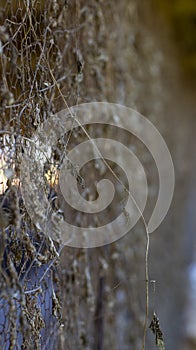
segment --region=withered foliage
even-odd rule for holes
[[[50,239],[45,236],[34,226],[29,217],[22,199],[20,187],[20,174],[21,158],[25,147],[30,147],[28,141],[38,126],[63,106],[63,102],[59,92],[59,88],[65,96],[68,103],[77,103],[79,81],[82,80],[82,57],[76,46],[76,37],[80,26],[76,20],[77,5],[61,1],[2,1],[0,5],[0,111],[1,177],[5,176],[7,183],[1,184],[1,203],[0,214],[1,228],[0,239],[1,243],[0,254],[1,261],[0,276],[0,301],[1,305],[0,314],[0,348],[15,349],[19,347],[25,349],[54,349],[54,340],[61,325],[61,318],[60,303],[58,293],[58,277],[56,268],[59,258],[59,247]],[[83,18],[85,22],[85,13]]]
[[[164,112],[170,97],[167,88],[167,68],[162,50],[149,31],[145,22],[145,4],[134,0],[117,2],[97,0],[0,0],[0,130],[1,166],[7,182],[4,188],[1,183],[2,193],[0,215],[8,214],[0,226],[0,260],[1,264],[0,277],[0,346],[4,349],[76,349],[118,349],[125,345],[137,350],[141,348],[145,318],[145,251],[146,237],[143,224],[138,226],[137,231],[115,244],[91,250],[64,248],[44,235],[42,231],[33,225],[24,204],[20,187],[20,174],[21,160],[24,150],[31,147],[32,136],[42,123],[61,109],[84,102],[97,101],[115,102],[131,106],[144,114],[150,115],[155,120],[157,115],[165,116]],[[100,221],[108,218],[104,213],[101,218],[95,216],[86,218],[80,213],[76,214],[57,200],[58,180],[58,167],[62,160],[65,151],[85,139],[80,129],[75,129],[59,141],[45,165],[42,181],[53,209],[61,215],[80,226],[99,225]],[[144,147],[134,138],[103,127],[94,131],[88,125],[87,130],[91,137],[116,136],[131,148],[134,144],[135,153],[142,158],[144,166],[149,166],[148,180],[152,202],[156,191],[153,186],[156,171]],[[107,171],[100,160],[99,164],[89,164],[81,175],[73,167],[73,172],[87,199],[94,200],[97,195],[94,184]],[[122,192],[121,198],[117,198],[118,205],[108,213],[109,219],[122,205]]]

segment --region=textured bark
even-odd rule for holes
[[[30,138],[39,125],[52,114],[66,107],[60,91],[62,92],[68,106],[90,101],[108,101],[132,107],[149,118],[162,133],[171,151],[176,171],[176,189],[173,203],[170,211],[164,222],[150,238],[150,279],[157,282],[150,282],[150,301],[149,325],[153,310],[158,314],[167,349],[180,349],[183,333],[183,315],[185,300],[185,289],[188,284],[185,270],[189,260],[184,249],[185,241],[192,242],[193,238],[186,234],[186,219],[184,214],[186,209],[188,179],[192,169],[192,157],[189,151],[189,140],[191,136],[192,112],[194,103],[192,98],[188,109],[188,96],[182,102],[183,85],[180,79],[175,54],[167,38],[167,32],[151,2],[139,1],[97,1],[87,0],[65,1],[57,1],[23,2],[1,3],[1,18],[2,22],[1,37],[3,48],[1,67],[2,80],[1,93],[1,129],[16,133],[14,154],[11,161],[16,165],[16,176],[19,176],[21,145],[21,140],[24,136]],[[37,319],[39,324],[34,334],[31,326],[26,334],[25,326],[21,332],[30,339],[28,346],[44,349],[90,349],[135,350],[142,349],[146,307],[146,280],[145,271],[146,235],[144,226],[141,219],[134,229],[120,240],[107,246],[91,249],[62,248],[59,267],[53,264],[54,274],[51,270],[44,280],[41,293],[26,301],[27,325],[29,321],[28,314],[34,312],[38,314],[37,306],[41,312]],[[148,205],[145,211],[145,217],[149,218],[156,200],[158,185],[157,171],[152,157],[141,143],[133,137],[111,128],[95,129],[90,125],[88,131],[91,136],[113,137],[123,141],[129,147],[134,147],[134,152],[142,162],[146,170],[149,189]],[[30,284],[22,284],[21,296],[26,289],[33,289],[36,285],[36,276],[43,275],[45,270],[55,258],[54,249],[40,268],[29,270],[25,278],[32,280]],[[95,181],[100,176],[91,163],[83,171],[83,176],[89,178],[89,195],[96,198]],[[11,336],[11,331],[6,323],[7,309],[5,305],[1,318],[2,348],[8,349]],[[96,224],[97,217],[78,215],[77,220],[78,224]],[[68,139],[71,148],[85,138],[78,131]],[[65,217],[71,221],[75,221],[76,213],[61,202]],[[156,349],[155,340],[149,330],[147,334],[146,349]],[[115,207],[99,220],[112,217],[121,206],[118,202]],[[60,318],[58,313],[56,289],[62,306]],[[22,246],[22,238],[19,243],[24,254],[29,245]],[[34,341],[41,328],[41,340]],[[111,179],[111,173],[107,170],[104,174]],[[28,228],[30,227],[30,219],[25,217]],[[39,240],[30,236],[35,245]],[[50,252],[51,246],[47,241],[46,247]],[[15,255],[11,254],[13,261],[16,266]],[[10,293],[8,303],[12,301],[12,293]],[[23,341],[19,334],[19,345]],[[16,277],[13,285],[17,288]],[[19,318],[16,312],[13,317]],[[8,254],[12,249],[8,246]]]

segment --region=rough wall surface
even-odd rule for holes
[[[118,2],[82,0],[70,1],[35,1],[2,2],[0,14],[1,22],[0,32],[1,46],[1,129],[14,136],[6,140],[11,150],[11,165],[14,164],[15,177],[19,177],[20,156],[25,145],[25,138],[30,138],[37,127],[54,113],[66,107],[84,102],[103,101],[119,103],[133,108],[149,118],[163,134],[172,152],[176,169],[176,194],[170,213],[164,223],[151,238],[150,253],[150,279],[157,281],[150,283],[150,315],[154,310],[158,313],[165,336],[166,349],[180,349],[180,338],[183,312],[186,257],[183,249],[184,241],[184,220],[186,180],[191,168],[188,153],[188,143],[190,129],[182,110],[186,105],[180,102],[181,94],[174,55],[155,18],[157,14],[152,6],[143,1],[125,0]],[[5,267],[1,279],[1,289],[9,290],[7,302],[14,317],[8,321],[1,315],[2,349],[17,349],[16,343],[23,344],[23,348],[50,349],[102,349],[142,349],[145,317],[146,298],[145,265],[146,235],[142,221],[128,234],[122,239],[108,246],[87,250],[64,247],[61,252],[60,265],[56,267],[56,250],[50,241],[46,242],[45,250],[37,257],[41,236],[28,235],[31,223],[24,209],[23,226],[20,230],[22,238],[18,239],[18,228],[14,227],[5,232],[9,265],[9,284]],[[134,146],[134,152],[142,161],[146,170],[150,189],[149,202],[146,212],[148,218],[157,194],[157,172],[152,158],[144,147],[134,138],[106,128],[94,131],[89,126],[89,134],[116,137],[123,140],[129,148]],[[12,288],[17,289],[21,283],[19,303],[23,309],[21,320],[16,322],[22,324],[18,338],[13,334],[11,326],[20,315],[16,311],[18,301],[13,298]],[[69,148],[73,146],[85,137],[79,132],[69,137]],[[155,340],[149,331],[145,348],[156,349]],[[84,175],[90,174],[91,183],[95,181],[96,171],[92,163]],[[23,282],[17,277],[18,269],[28,269]],[[16,261],[16,246],[23,252],[20,262]],[[56,276],[50,269],[46,279],[44,271],[51,266],[58,271]],[[74,213],[63,207],[65,215],[75,218]],[[37,284],[34,275],[41,280],[41,291],[36,289]],[[32,261],[38,264],[36,271],[28,268]],[[3,312],[7,314],[7,307],[2,293]],[[95,196],[95,188],[89,184],[89,194]],[[78,220],[81,226],[85,222],[85,217],[81,215]],[[35,313],[36,328],[30,320]],[[90,224],[96,223],[96,217],[92,217]],[[27,232],[28,242],[22,243]],[[16,245],[11,246],[10,234]],[[60,317],[58,302],[62,305]],[[26,266],[22,265],[27,257]]]

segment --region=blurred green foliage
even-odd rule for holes
[[[178,46],[180,58],[181,63],[188,74],[195,78],[196,76],[196,0],[158,0],[154,3],[158,4],[160,10],[165,16],[168,21],[168,25],[170,25],[174,35],[175,40]]]

